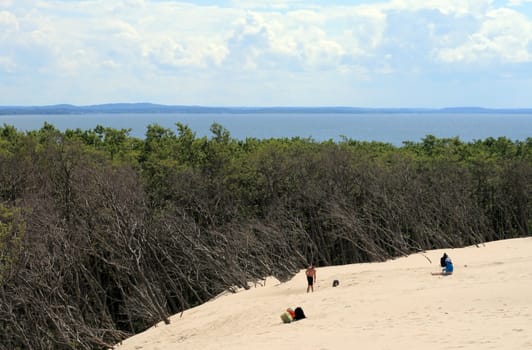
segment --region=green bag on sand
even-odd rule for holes
[[[280,315],[282,316],[280,316],[284,324],[285,323],[290,323],[292,322],[292,318],[290,314],[287,312],[285,312]]]

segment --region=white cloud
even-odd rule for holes
[[[391,2],[383,6],[388,10],[411,11],[415,12],[417,11],[430,9],[437,10],[445,15],[456,16],[465,16],[478,15],[484,13],[492,7],[492,0],[427,0],[420,1],[418,0],[392,0]]]
[[[325,9],[321,11],[308,9],[302,10],[288,11],[284,13],[256,12],[248,12],[237,23],[228,45],[230,53],[227,63],[237,65],[253,70],[261,69],[308,70],[316,69],[340,72],[359,71],[359,69],[347,69],[346,65],[356,67],[361,66],[354,61],[362,57],[370,57],[382,41],[382,37],[386,26],[386,16],[382,12],[362,7]]]
[[[164,37],[152,42],[143,44],[142,52],[144,57],[157,66],[163,69],[174,68],[184,68],[188,67],[195,68],[205,68],[212,65],[220,65],[227,54],[227,49],[223,46],[212,43],[205,45],[189,46],[178,42],[172,37]]]
[[[130,24],[122,20],[116,20],[106,20],[102,25],[100,29],[107,34],[115,38],[120,41],[122,40],[133,41],[137,41],[140,37],[136,29]]]
[[[5,11],[0,11],[0,38],[4,37],[4,38],[9,36],[19,31],[19,22],[16,16],[13,14],[9,12]]]
[[[440,59],[445,62],[468,62],[502,61],[514,63],[527,62],[532,61],[532,54],[530,51],[530,45],[532,42],[532,22],[525,16],[513,10],[503,8],[490,11],[483,20],[478,31],[469,35],[466,41],[457,47],[443,48],[437,54]]]
[[[323,69],[338,67],[340,66],[342,57],[346,54],[344,47],[334,40],[328,38],[326,33],[320,28],[316,27],[306,29],[301,35],[307,35],[307,41],[302,44],[302,56],[304,60],[304,63],[312,67]]]

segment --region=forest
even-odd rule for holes
[[[437,138],[429,134],[419,141],[405,141],[400,147],[385,143],[351,140],[317,142],[309,138],[235,140],[221,124],[212,124],[210,137],[199,137],[187,126],[176,122],[174,131],[155,124],[147,127],[144,139],[131,137],[128,129],[114,129],[102,126],[89,130],[59,130],[47,123],[39,130],[22,132],[9,125],[0,126],[0,349],[109,349],[119,341],[162,321],[169,323],[169,316],[200,304],[224,291],[251,287],[269,275],[286,282],[309,263],[322,266],[387,260],[424,250],[480,244],[488,241],[529,236],[532,223],[532,139],[512,140],[502,137],[464,142],[457,138]]]

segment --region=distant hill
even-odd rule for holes
[[[148,103],[113,103],[97,105],[79,106],[67,104],[63,104],[43,106],[0,106],[0,115],[11,115],[34,114],[40,115],[53,114],[77,114],[100,113],[227,113],[231,114],[246,113],[347,113],[351,114],[356,113],[364,114],[377,113],[472,113],[492,114],[496,113],[513,114],[532,114],[532,108],[514,109],[491,109],[479,107],[452,107],[435,109],[427,108],[372,108],[350,107],[335,106],[313,107],[219,107],[197,106],[171,105],[164,105]]]

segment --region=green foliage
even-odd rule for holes
[[[22,133],[18,131],[12,126],[4,124],[0,129],[0,156],[9,156],[17,146],[19,142],[19,140],[23,137]]]

